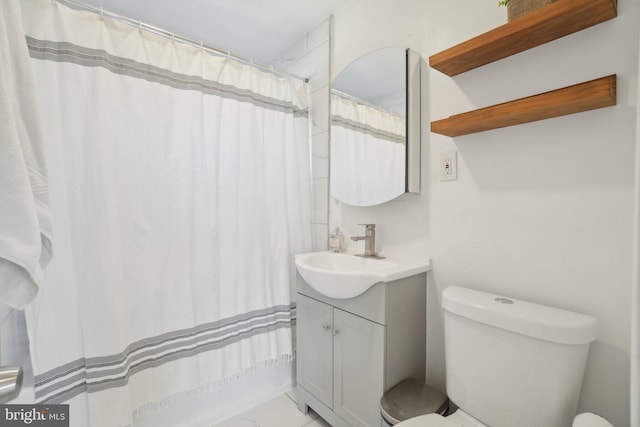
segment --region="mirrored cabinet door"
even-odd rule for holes
[[[377,205],[393,199],[406,192],[420,192],[420,81],[421,59],[416,53],[401,47],[393,47],[378,50],[360,57],[339,74],[332,83],[331,100],[331,154],[330,170],[331,196],[344,203],[356,206],[368,206]]]

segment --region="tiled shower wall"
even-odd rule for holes
[[[330,107],[329,103],[330,83],[330,47],[332,20],[331,16],[278,56],[272,63],[274,67],[296,75],[309,78],[310,84],[310,122],[312,182],[312,218],[311,225],[313,232],[313,251],[326,250],[328,239],[329,161],[329,145]]]

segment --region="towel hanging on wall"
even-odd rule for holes
[[[49,202],[48,180],[39,125],[28,52],[22,22],[20,0],[5,0],[0,5],[0,300],[0,321],[10,308],[22,308],[37,295],[43,269],[52,257],[51,246],[52,223]]]

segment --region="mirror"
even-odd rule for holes
[[[331,94],[331,131],[330,174],[331,196],[343,203],[355,206],[373,206],[389,201],[406,192],[420,192],[420,75],[421,59],[414,51],[400,47],[393,47],[378,50],[360,57],[339,74],[332,83]]]

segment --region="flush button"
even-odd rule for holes
[[[499,298],[495,298],[495,301],[502,304],[514,304],[514,301],[511,300],[507,298],[497,297]]]

